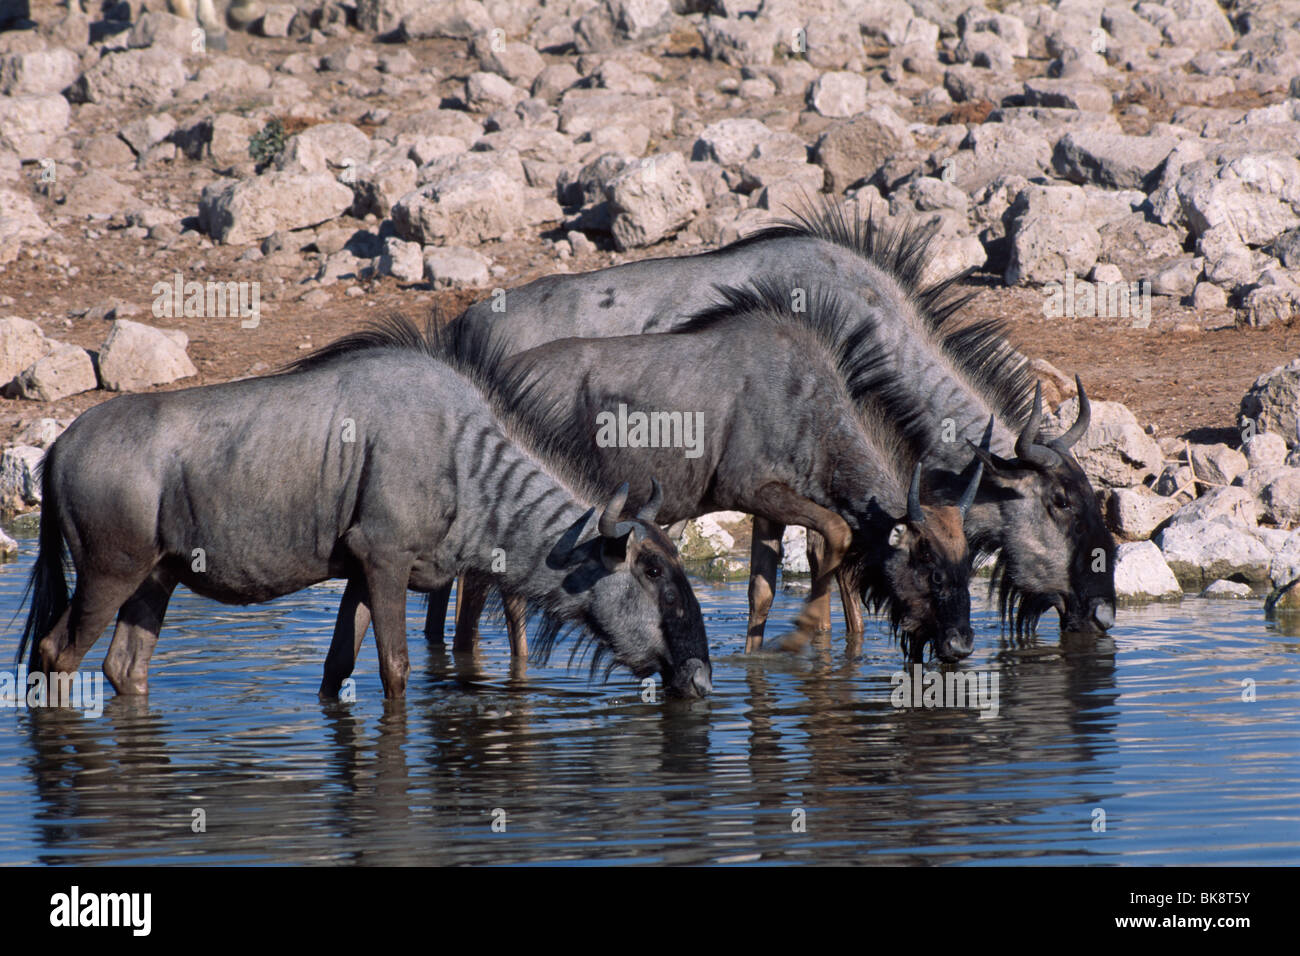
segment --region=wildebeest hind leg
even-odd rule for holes
[[[773,601],[776,576],[780,561],[782,536],[785,528],[779,523],[755,516],[752,525],[751,564],[749,587],[749,618],[745,652],[757,651],[761,646],[766,622]]]
[[[145,569],[137,577],[127,578],[93,571],[79,574],[67,617],[67,628],[64,632],[61,621],[39,644],[40,669],[48,674],[57,673],[67,674],[76,671],[81,661],[125,602],[130,598],[152,569]],[[52,699],[49,703],[57,705],[64,702]],[[59,683],[52,681],[50,686],[53,690]]]
[[[337,613],[335,629],[325,664],[322,682],[318,694],[321,699],[337,699],[343,681],[349,677],[353,671],[360,646],[371,620],[368,591],[364,580],[358,577],[349,578]]]
[[[119,611],[113,637],[103,665],[103,672],[118,695],[144,695],[148,693],[148,678],[149,664],[157,643],[169,601],[178,580],[174,574],[160,567],[155,569]]]
[[[445,622],[451,594],[452,582],[448,582],[446,585],[429,592],[428,597],[428,606],[424,631],[426,639],[430,644],[441,645],[445,643]]]

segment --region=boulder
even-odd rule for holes
[[[1248,599],[1252,597],[1254,592],[1250,586],[1242,583],[1223,579],[1218,579],[1207,585],[1200,595],[1204,598],[1225,599],[1231,600]]]
[[[1258,505],[1254,495],[1243,487],[1219,487],[1211,489],[1205,494],[1179,509],[1169,520],[1169,526],[1200,521],[1221,520],[1233,525],[1252,527],[1258,524]]]
[[[1240,578],[1253,583],[1267,581],[1272,554],[1268,546],[1247,531],[1222,522],[1201,520],[1184,522],[1166,527],[1157,537],[1157,542],[1171,570],[1185,586],[1198,590],[1216,578]]]
[[[1086,276],[1096,262],[1101,249],[1100,234],[1091,223],[1086,193],[1077,186],[1030,186],[1020,190],[1004,217],[1007,222],[1010,256],[1004,277],[1008,285],[1038,284],[1050,282],[1064,282],[1067,272],[1079,276]]]
[[[1274,586],[1280,588],[1300,577],[1300,528],[1287,535],[1280,546],[1276,548],[1269,565],[1268,574],[1269,579]]]
[[[377,261],[377,270],[380,275],[389,275],[403,282],[420,282],[424,277],[424,263],[421,246],[417,243],[403,240],[396,237],[390,237],[384,240],[384,249]]]
[[[887,161],[914,148],[916,144],[903,119],[888,106],[874,106],[858,116],[838,122],[825,130],[817,140],[814,151],[814,162],[825,170],[827,187],[836,192],[841,192],[862,180],[871,178]]]
[[[1257,433],[1274,433],[1281,437],[1289,449],[1298,445],[1297,416],[1300,411],[1300,358],[1258,377],[1242,400],[1239,415],[1239,427],[1250,427]]]
[[[127,45],[132,48],[162,47],[184,55],[195,52],[193,48],[199,26],[195,20],[163,12],[155,11],[143,13],[135,22],[127,37]]]
[[[38,469],[45,453],[41,448],[23,445],[7,447],[0,454],[0,511],[19,511],[41,502],[41,492]]]
[[[495,167],[465,168],[454,168],[402,197],[392,208],[392,220],[399,236],[422,245],[473,244],[499,238],[521,225],[520,207],[524,206],[525,190],[520,180]]]
[[[8,383],[24,370],[48,354],[54,346],[45,336],[40,327],[32,321],[15,316],[0,318],[0,387]]]
[[[465,83],[464,99],[470,109],[477,112],[488,113],[511,107],[528,97],[527,93],[497,73],[479,71],[470,74]]]
[[[20,192],[0,187],[0,264],[14,261],[22,250],[23,244],[44,240],[53,235],[53,231],[41,218],[35,204],[29,196]]]
[[[36,51],[11,53],[0,57],[0,95],[8,96],[45,95],[58,94],[76,80],[79,62],[77,56],[69,50],[58,47]]]
[[[1243,442],[1243,450],[1250,470],[1283,465],[1287,456],[1287,447],[1285,441],[1277,434],[1270,432],[1261,432],[1252,435]]]
[[[1221,443],[1213,445],[1190,445],[1190,463],[1197,478],[1219,485],[1230,485],[1250,467],[1245,455]]]
[[[1114,569],[1114,585],[1117,598],[1135,601],[1181,598],[1183,593],[1178,581],[1158,547],[1149,540],[1118,544],[1116,551]]]
[[[15,378],[18,395],[25,399],[50,402],[94,389],[98,386],[93,361],[86,350],[74,345],[61,345],[34,363]]]
[[[1084,83],[1074,79],[1035,78],[1024,82],[1024,98],[1027,105],[1096,112],[1109,112],[1113,103],[1112,95],[1106,88],[1096,84]]]
[[[164,330],[125,319],[116,319],[99,353],[99,376],[104,388],[113,391],[136,391],[199,374],[186,353],[187,337],[182,331]]]
[[[17,153],[20,160],[38,160],[49,157],[54,153],[56,144],[68,127],[70,112],[68,101],[62,96],[56,94],[0,96],[0,151],[7,149]]]
[[[680,153],[666,152],[652,156],[628,166],[609,183],[606,192],[611,218],[611,232],[617,248],[623,250],[651,245],[681,229],[706,206],[703,193]]]
[[[1183,167],[1175,189],[1190,227],[1197,237],[1220,227],[1227,236],[1247,246],[1264,246],[1286,231],[1300,225],[1300,161],[1292,154],[1261,152],[1240,155],[1222,164],[1210,159],[1194,162]]]
[[[484,286],[489,280],[492,260],[473,249],[454,246],[426,247],[423,259],[424,277],[436,288]]]
[[[1290,526],[1300,521],[1300,468],[1284,468],[1264,486],[1259,495],[1259,500],[1262,506],[1262,517],[1272,524]]]
[[[369,137],[355,126],[345,123],[326,123],[313,126],[288,138],[275,163],[278,170],[291,172],[313,174],[333,173],[338,170],[355,169],[367,161],[371,145]]]
[[[1178,510],[1178,503],[1174,499],[1161,496],[1145,486],[1140,485],[1130,488],[1115,488],[1107,501],[1107,523],[1113,532],[1127,539],[1138,540],[1148,539],[1158,527]]]
[[[734,537],[721,526],[714,515],[708,514],[687,522],[678,541],[678,548],[684,561],[697,561],[728,557],[735,544]]]
[[[854,116],[866,109],[867,103],[868,84],[866,78],[860,73],[837,71],[823,74],[810,88],[808,96],[808,105],[821,115],[833,118],[845,118]]]
[[[807,555],[807,529],[797,526],[787,526],[782,539],[782,557],[780,567],[782,575],[805,576],[812,574]]]
[[[695,161],[710,161],[726,166],[738,166],[753,157],[759,145],[773,137],[773,131],[761,122],[753,119],[725,119],[703,128],[695,141],[691,157]]]
[[[1073,182],[1090,182],[1108,189],[1139,189],[1145,191],[1152,190],[1169,154],[1180,141],[1174,137],[1128,137],[1122,134],[1083,130],[1063,134],[1052,154],[1052,164],[1058,175]]]
[[[75,101],[95,103],[127,103],[144,107],[154,107],[170,99],[186,82],[186,72],[180,55],[172,50],[157,46],[107,54],[82,74],[72,88],[72,96]]]
[[[312,174],[282,171],[268,173],[239,181],[219,181],[205,188],[200,199],[199,216],[201,229],[222,244],[241,244],[257,241],[280,231],[289,231],[316,225],[337,218],[353,204],[353,191],[326,172]]]
[[[411,3],[400,23],[400,36],[404,40],[431,38],[445,38],[467,40],[478,34],[490,32],[494,26],[492,18],[483,4],[475,0],[440,0],[434,3],[423,2]],[[360,9],[357,22],[361,22]]]
[[[1112,488],[1124,488],[1142,484],[1149,477],[1156,475],[1163,467],[1163,454],[1154,439],[1147,435],[1133,413],[1120,403],[1091,401],[1091,420],[1089,429],[1072,448],[1072,452],[1090,478],[1095,482]],[[1056,421],[1061,432],[1077,419],[1078,398],[1070,398],[1063,402],[1057,412]]]

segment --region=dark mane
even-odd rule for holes
[[[936,227],[919,228],[907,220],[897,224],[880,223],[856,209],[851,217],[840,206],[823,197],[819,202],[807,201],[784,222],[741,239],[733,247],[779,237],[805,236],[821,239],[854,252],[895,279],[928,328],[934,344],[965,377],[970,388],[984,397],[1008,427],[1018,426],[1027,418],[1034,382],[1025,359],[1007,340],[1005,323],[993,318],[954,328],[954,315],[974,297],[975,292],[963,292],[960,287],[973,271],[969,269],[929,285],[924,282],[924,271],[934,254]]]
[[[307,355],[284,365],[277,372],[283,374],[306,371],[328,365],[359,352],[378,349],[391,349],[413,351],[432,358],[445,361],[446,357],[439,345],[439,329],[442,315],[436,310],[429,317],[422,331],[406,316],[395,312],[386,314],[360,330],[348,334],[311,352]]]

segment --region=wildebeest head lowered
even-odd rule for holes
[[[957,505],[922,505],[920,489],[922,466],[919,462],[913,473],[904,516],[892,520],[886,536],[859,536],[845,561],[853,580],[872,609],[887,611],[893,629],[911,660],[920,661],[927,643],[942,662],[954,662],[967,656],[973,651],[973,633],[970,626],[969,584],[972,560],[962,523],[979,487],[983,467],[979,465]]]
[[[591,641],[579,641],[574,645],[573,658],[590,648],[593,676],[604,660],[606,673],[616,665],[627,666],[638,679],[660,672],[669,697],[703,697],[712,691],[707,642],[700,608],[674,545],[654,522],[663,495],[658,481],[652,478],[653,496],[632,518],[621,517],[629,495],[629,484],[621,485],[599,516],[598,535],[584,546],[574,546],[595,513],[593,509],[572,525],[547,557],[548,567],[567,572],[563,582],[564,591],[588,593],[581,619],[591,634]],[[559,627],[543,625],[534,652],[543,662],[551,653]]]
[[[1103,632],[1115,623],[1115,592],[1112,572],[1116,545],[1101,517],[1090,481],[1069,450],[1085,434],[1090,422],[1090,403],[1077,376],[1079,407],[1075,423],[1061,436],[1040,443],[1042,407],[1041,385],[1036,386],[1031,415],[1015,441],[1015,458],[1004,459],[984,449],[976,449],[986,468],[985,486],[997,499],[1005,527],[1004,539],[1015,544],[1003,548],[995,565],[991,586],[1000,586],[999,604],[1003,619],[1014,619],[1016,633],[1023,634],[1049,607],[1059,611],[1064,632]]]

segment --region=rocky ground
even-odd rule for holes
[[[1254,588],[1300,575],[1300,457],[1295,416],[1300,388],[1300,293],[1300,0],[996,3],[991,8],[922,0],[375,0],[217,5],[174,0],[0,3],[0,167],[0,506],[10,513],[39,507],[31,472],[43,449],[78,412],[121,391],[184,387],[266,371],[386,310],[452,312],[493,290],[557,271],[583,271],[642,256],[683,255],[737,238],[819,191],[861,214],[918,219],[941,237],[932,276],[975,268],[969,318],[1002,317],[1067,417],[1077,372],[1094,398],[1094,426],[1079,452],[1123,541],[1120,586],[1129,595],[1174,595],[1226,578]],[[745,533],[725,520],[692,528],[693,545],[723,564]],[[1113,314],[1132,282],[1135,315]]]

